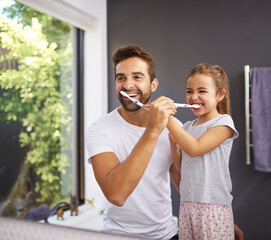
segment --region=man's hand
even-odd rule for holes
[[[148,124],[148,128],[151,129],[159,134],[163,131],[167,124],[170,115],[174,115],[176,112],[176,107],[172,99],[162,96],[161,96],[150,104],[144,106],[149,107],[150,111],[150,115]]]
[[[235,240],[243,240],[244,238],[242,230],[235,224],[234,225],[234,230]]]

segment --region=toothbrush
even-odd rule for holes
[[[119,92],[124,96],[128,98],[136,104],[141,107],[143,107],[143,104],[137,100],[130,97],[126,92],[122,91]]]
[[[201,106],[195,104],[191,105],[187,104],[173,103],[177,106],[175,107],[191,108],[200,108]],[[122,91],[119,92],[124,96],[128,98],[136,104],[140,106],[141,107],[143,107],[143,104],[137,100],[130,97],[126,92]],[[146,107],[145,109],[147,109]]]
[[[177,107],[190,108],[200,108],[201,106],[196,104],[190,105],[188,104],[174,103]]]

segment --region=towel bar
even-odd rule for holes
[[[250,121],[251,116],[250,109],[251,100],[250,93],[250,86],[251,88],[249,77],[250,67],[249,65],[245,65],[244,68],[245,90],[245,110],[246,134],[246,164],[251,164],[251,160],[250,151],[252,146],[253,148],[253,144],[251,144],[251,138],[250,136],[252,131]]]

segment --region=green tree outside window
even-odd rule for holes
[[[72,191],[71,157],[72,153],[72,131],[71,127],[72,119],[71,111],[72,101],[72,81],[71,77],[72,59],[71,27],[67,24],[15,2],[11,7],[5,9],[10,14],[9,18],[0,15],[0,123],[6,125],[15,122],[20,123],[22,127],[19,136],[20,146],[29,148],[24,165],[25,169],[33,171],[35,176],[33,183],[34,190],[39,193],[39,201],[46,202],[50,205],[59,201],[68,196]],[[70,184],[62,185],[63,179]]]

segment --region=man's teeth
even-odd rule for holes
[[[138,95],[136,94],[127,94],[131,97],[134,97]]]

